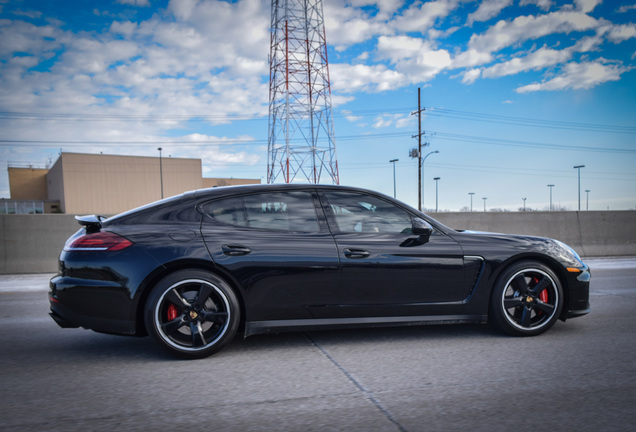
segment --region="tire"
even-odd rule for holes
[[[492,293],[491,302],[491,316],[496,326],[504,332],[517,336],[532,336],[540,334],[552,327],[560,315],[564,301],[562,288],[559,279],[550,268],[540,263],[532,261],[525,261],[513,265],[504,271],[498,279]]]
[[[240,309],[237,297],[227,283],[214,274],[199,270],[182,270],[171,274],[163,279],[153,288],[145,305],[144,318],[147,331],[157,344],[176,357],[189,359],[204,358],[217,352],[231,342],[237,331],[240,321]]]

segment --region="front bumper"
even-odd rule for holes
[[[578,274],[570,274],[568,282],[568,287],[569,287],[567,295],[568,302],[565,309],[561,315],[561,319],[565,320],[566,319],[582,316],[588,314],[591,310],[589,299],[589,297],[591,274],[589,268],[585,265]]]

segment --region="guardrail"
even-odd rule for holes
[[[431,213],[432,217],[451,228],[517,234],[524,234],[555,238],[569,244],[583,257],[602,256],[636,256],[636,211],[587,211],[583,212],[480,212],[458,213]],[[73,215],[55,214],[43,214],[41,215],[0,215],[0,274],[39,273],[55,272],[57,268],[57,258],[67,238],[80,228]]]

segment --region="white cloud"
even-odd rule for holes
[[[458,68],[471,67],[484,64],[489,63],[493,61],[494,57],[491,52],[486,51],[482,51],[472,48],[470,48],[463,52],[462,52],[456,56],[452,60],[451,68]]]
[[[363,117],[353,115],[351,111],[349,110],[342,110],[341,112],[344,117],[350,122],[357,122],[363,119]]]
[[[445,18],[451,14],[460,4],[461,0],[439,0],[422,3],[423,2],[415,2],[391,23],[391,27],[401,32],[418,32],[423,34],[435,25],[438,20]]]
[[[41,57],[49,57],[60,48],[66,39],[65,35],[62,31],[52,25],[38,26],[21,21],[0,20],[0,57],[9,56],[16,52],[22,52]]]
[[[600,60],[596,61],[579,63],[570,63],[564,66],[562,73],[553,78],[543,82],[530,84],[520,87],[515,90],[518,93],[526,93],[538,91],[555,91],[571,89],[589,89],[598,85],[606,82],[619,80],[621,75],[630,69],[617,64],[604,63]]]
[[[335,46],[336,50],[344,50],[348,47],[362,42],[381,34],[389,34],[393,31],[387,26],[387,17],[380,13],[375,16],[370,15],[361,9],[354,6],[363,6],[367,4],[359,1],[352,4],[348,4],[343,0],[326,0],[323,2],[324,16],[327,38],[330,45]],[[384,6],[387,8],[399,6],[397,4],[393,5],[389,2]]]
[[[481,34],[473,34],[468,43],[468,48],[453,59],[453,68],[473,67],[489,63],[494,60],[493,54],[504,49],[529,40],[533,40],[550,35],[577,32],[582,32],[596,29],[601,24],[597,20],[583,13],[567,11],[560,11],[536,16],[519,16],[512,20],[501,20]]]
[[[467,24],[471,25],[475,22],[480,22],[487,21],[495,17],[505,8],[513,4],[513,0],[483,0],[479,5],[478,9],[474,12],[468,15]]]
[[[584,13],[588,13],[594,10],[603,0],[575,0],[576,9]]]
[[[39,11],[29,11],[15,10],[11,13],[17,16],[23,16],[34,19],[36,18],[40,18],[43,14]]]
[[[462,74],[462,83],[467,84],[471,84],[479,78],[481,77],[482,71],[482,70],[478,68],[474,68],[466,71]]]
[[[365,92],[371,93],[397,89],[408,84],[408,81],[404,75],[396,71],[388,69],[385,65],[375,65],[371,66],[363,65],[351,65],[343,63],[341,64],[330,64],[332,88],[337,91],[344,93]]]
[[[150,4],[149,0],[116,0],[116,3],[140,7],[148,7],[151,5]]]
[[[619,43],[629,39],[636,38],[636,24],[625,24],[623,25],[614,25],[610,26],[607,35],[608,40],[615,43]]]
[[[598,24],[597,20],[583,13],[575,12],[555,12],[544,15],[536,16],[520,16],[511,21],[502,20],[490,28],[483,34],[470,36],[469,47],[485,52],[495,52],[519,42],[536,39],[549,35],[585,31],[596,28]]]
[[[415,120],[415,118],[409,114],[383,114],[376,117],[372,126],[372,127],[376,129],[389,127],[402,128],[412,126],[412,124]]]
[[[448,51],[441,49],[434,49],[429,42],[419,38],[414,38],[406,36],[397,36],[393,37],[383,36],[378,38],[377,51],[378,58],[383,59],[388,59],[393,64],[395,64],[395,70],[405,75],[412,83],[429,81],[442,71],[450,66],[452,62]]]
[[[554,65],[561,64],[567,61],[571,58],[572,54],[571,50],[557,50],[543,47],[525,56],[520,56],[504,62],[496,64],[483,70],[482,75],[485,78],[495,78],[504,76],[517,74],[523,72],[533,70],[541,70]]]
[[[553,0],[521,0],[519,4],[521,6],[534,5],[545,11],[547,11],[551,8],[553,4]]]
[[[619,13],[625,13],[630,11],[631,10],[635,10],[636,8],[636,4],[632,4],[634,5],[623,5],[616,11]]]

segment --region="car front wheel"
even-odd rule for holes
[[[496,326],[505,332],[513,335],[532,336],[540,334],[552,327],[560,315],[563,305],[563,292],[559,279],[550,268],[540,263],[528,261],[515,264],[509,268],[500,276],[492,293],[491,306],[491,315]]]
[[[146,327],[150,336],[164,349],[175,356],[183,358],[203,358],[218,352],[232,340],[236,333],[240,320],[240,310],[238,301],[233,291],[222,279],[211,273],[199,270],[183,270],[171,274],[160,281],[153,289],[146,304],[144,317]]]

